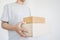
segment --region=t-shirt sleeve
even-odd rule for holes
[[[2,13],[1,21],[5,21],[8,22],[8,9],[7,4],[5,7],[4,5],[3,15]]]

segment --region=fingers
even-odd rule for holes
[[[27,38],[27,36],[21,31],[19,31],[20,35],[21,36]]]
[[[27,22],[21,21],[23,22],[19,22],[17,25],[19,30],[18,31],[20,32],[18,32],[20,36],[27,38],[27,35],[24,34],[24,31],[26,31],[21,29],[22,25],[26,23]]]
[[[19,28],[21,28],[23,24],[25,24],[27,23],[23,21],[19,23],[18,24]]]

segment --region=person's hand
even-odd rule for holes
[[[21,36],[23,37],[27,37],[24,33],[25,30],[23,30],[18,26],[21,26],[25,23],[23,22],[19,23],[18,23],[15,28],[16,32]]]

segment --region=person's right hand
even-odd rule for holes
[[[20,26],[21,26],[25,23],[23,22],[19,23],[18,23],[15,28],[16,32],[21,36],[23,37],[27,37],[24,33],[25,30],[20,29],[19,25]]]

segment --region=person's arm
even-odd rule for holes
[[[7,22],[3,21],[2,22],[2,28],[6,29],[7,30],[17,30],[15,28],[16,26],[8,24]]]
[[[17,26],[20,25],[20,27],[22,23],[20,23],[16,25],[12,25],[7,23],[8,22],[2,21],[2,28],[8,30],[12,31],[16,31],[19,35],[23,37],[27,37],[23,32],[23,30],[19,30],[21,29]]]

